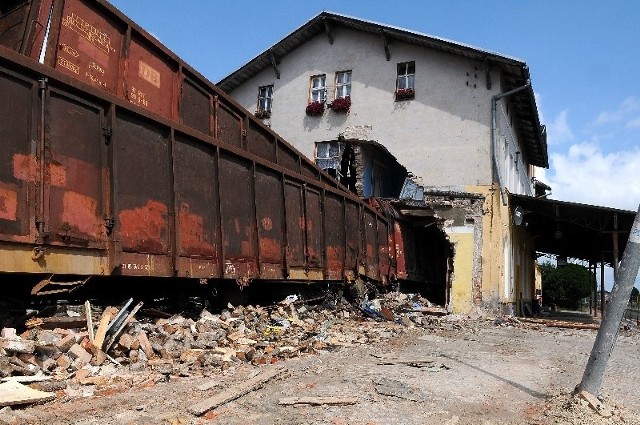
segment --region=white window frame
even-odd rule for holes
[[[325,103],[326,99],[326,74],[315,75],[310,77],[310,82],[309,103],[318,102]]]
[[[415,61],[411,61],[407,62],[397,63],[397,69],[396,90],[410,89],[415,91]],[[413,68],[412,73],[410,68]]]
[[[270,85],[260,86],[258,91],[258,95],[257,112],[271,112],[272,105],[273,99],[273,84]]]
[[[350,97],[351,89],[352,71],[342,71],[336,72],[335,79],[335,99],[339,98],[343,98]]]

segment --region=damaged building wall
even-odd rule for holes
[[[315,160],[318,165],[341,182],[345,186],[362,198],[378,197],[383,198],[398,198],[404,181],[408,174],[406,169],[382,146],[372,141],[351,139],[347,140],[341,137],[337,140],[320,142],[316,143]]]
[[[481,246],[482,257],[481,290],[482,301],[478,304],[485,310],[498,314],[522,314],[522,302],[531,305],[531,301],[535,295],[535,261],[533,239],[524,227],[519,227],[514,225],[510,206],[503,204],[500,192],[499,185],[495,184],[491,186],[481,186],[467,187],[467,191],[482,194],[484,198],[483,207],[483,215],[481,219],[483,235]]]
[[[425,203],[433,209],[437,217],[444,219],[444,229],[454,247],[453,268],[453,274],[451,284],[451,310],[455,313],[467,313],[475,307],[484,307],[483,296],[483,269],[482,258],[484,197],[473,193],[457,192],[445,192],[432,190],[425,192]]]
[[[337,25],[331,29],[331,43],[323,31],[310,37],[278,59],[276,77],[273,67],[266,67],[230,90],[231,95],[250,110],[256,107],[258,86],[273,85],[272,115],[265,122],[289,139],[305,154],[312,155],[315,143],[330,140],[350,139],[372,141],[384,146],[395,159],[429,186],[442,193],[449,191],[479,197],[482,207],[458,206],[441,214],[452,215],[446,232],[456,246],[454,280],[452,285],[454,311],[464,312],[477,307],[498,313],[519,311],[520,301],[529,297],[529,282],[534,263],[526,235],[512,228],[510,210],[503,204],[505,192],[531,194],[532,162],[541,165],[546,161],[546,140],[523,140],[522,126],[534,125],[530,130],[535,134],[538,121],[535,101],[531,92],[532,111],[523,107],[526,103],[516,103],[516,94],[498,98],[521,84],[512,80],[514,69],[477,62],[464,55],[453,54],[395,39],[386,56],[378,35]],[[325,75],[326,105],[334,100],[336,75],[343,71],[351,72],[350,105],[349,111],[337,112],[327,107],[321,115],[310,116],[304,111],[310,98],[310,77]],[[376,195],[375,167],[369,168],[367,153],[357,148],[355,192],[362,197]],[[396,100],[395,93],[398,64],[414,62],[415,95],[410,99]],[[523,143],[539,143],[544,153],[542,159],[534,157],[537,151],[528,149]],[[528,77],[527,65],[518,61],[514,64]],[[468,211],[469,216],[461,219],[452,210]]]
[[[447,192],[432,188],[425,191],[425,201],[435,212],[437,216],[445,220],[444,229],[454,246],[454,273],[452,279],[452,311],[459,313],[467,313],[476,308],[499,314],[523,314],[525,304],[530,310],[535,294],[535,258],[533,240],[524,226],[516,226],[513,222],[511,208],[502,204],[498,185],[451,188]]]

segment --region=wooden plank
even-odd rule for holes
[[[199,416],[219,406],[236,399],[248,393],[260,388],[267,382],[284,373],[285,368],[268,368],[254,377],[237,385],[231,387],[224,391],[191,406],[188,410],[193,414]]]
[[[54,399],[55,395],[54,393],[39,391],[14,381],[11,381],[0,384],[0,407],[15,405],[26,404],[49,401]]]
[[[582,398],[587,401],[590,407],[599,414],[604,417],[607,418],[612,416],[612,412],[610,408],[609,408],[596,397],[588,392],[586,391],[581,391],[578,395]]]
[[[118,311],[118,309],[114,307],[107,307],[104,311],[101,317],[94,341],[94,345],[98,348],[102,349],[102,347],[109,324],[110,321],[113,317]]]
[[[80,317],[52,316],[54,317],[38,318],[33,318],[26,321],[25,326],[29,329],[37,327],[44,329],[49,329],[49,330],[57,328],[72,329],[78,329],[86,327],[86,318]]]
[[[278,402],[279,405],[299,405],[301,404],[318,406],[323,405],[352,405],[358,402],[358,397],[313,397],[307,396],[309,397],[292,397],[280,398]]]
[[[544,325],[548,327],[554,327],[572,329],[591,329],[595,330],[599,329],[600,324],[596,323],[585,323],[577,322],[563,321],[552,319],[526,318],[520,318],[520,322],[539,324]]]
[[[85,313],[88,332],[88,334],[89,338],[92,343],[94,342],[94,330],[92,316],[91,305],[88,299],[85,303]]]

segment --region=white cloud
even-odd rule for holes
[[[566,153],[551,153],[550,158],[551,171],[546,173],[547,183],[551,185],[554,199],[611,207],[636,211],[640,202],[640,149],[635,149],[604,154],[601,148],[595,143],[584,142],[572,145]]]
[[[568,114],[568,110],[562,110],[555,118],[552,122],[547,125],[548,133],[548,141],[550,145],[563,143],[571,141],[575,138],[567,120]]]
[[[637,117],[632,119],[626,122],[625,127],[625,128],[629,129],[636,128],[640,128],[640,116]]]
[[[640,107],[640,102],[636,96],[630,96],[621,103],[616,110],[612,111],[604,111],[600,113],[595,122],[596,126],[597,125],[609,124],[618,122],[624,119],[629,115],[637,111]]]

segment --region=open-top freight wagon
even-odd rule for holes
[[[209,280],[232,279],[245,286],[250,280],[341,281],[360,277],[382,283],[398,275],[395,242],[391,219],[356,197],[114,7],[101,0],[11,0],[0,4],[0,227],[0,272],[23,275],[41,291],[56,277],[132,276],[183,277]],[[428,261],[424,255],[415,261]]]

